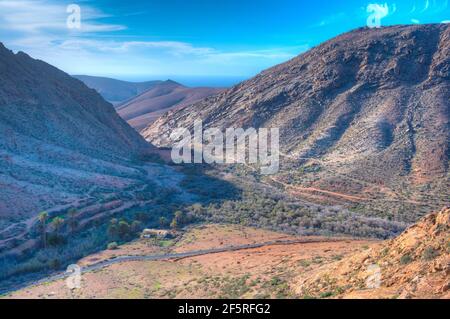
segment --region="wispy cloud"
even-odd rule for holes
[[[306,50],[307,46],[296,46],[254,50],[223,50],[206,46],[198,46],[187,42],[175,41],[150,41],[117,33],[117,31],[128,29],[126,25],[110,24],[103,22],[112,16],[89,5],[92,2],[81,2],[82,25],[81,30],[69,30],[66,25],[67,14],[66,6],[59,1],[53,0],[0,0],[0,38],[12,49],[25,51],[34,57],[48,62],[72,74],[117,75],[137,76],[135,75],[169,74],[200,75],[206,74],[235,75],[237,69],[244,75],[257,72],[265,68],[285,61]]]
[[[24,51],[34,57],[53,64],[65,71],[74,74],[84,73],[97,75],[128,76],[168,75],[172,74],[189,75],[217,74],[224,75],[245,75],[257,72],[265,68],[289,59],[304,51],[307,47],[297,46],[255,50],[225,50],[178,41],[152,41],[127,36],[116,31],[128,29],[126,25],[106,23],[113,16],[92,6],[92,2],[81,2],[82,28],[78,30],[68,29],[66,23],[68,14],[66,4],[55,0],[0,0],[0,37],[11,49]],[[144,14],[139,11],[131,14]]]
[[[154,50],[162,50],[169,54],[178,56],[185,55],[202,55],[213,54],[216,50],[206,47],[195,47],[189,43],[173,41],[121,41],[105,39],[91,39],[75,38],[56,43],[58,49],[65,50],[74,50],[95,52],[116,53],[120,54],[125,53],[131,53],[145,50],[149,51]]]
[[[430,5],[430,1],[428,0],[426,0],[425,5],[422,11],[420,12],[423,13],[429,9]]]
[[[345,19],[347,15],[346,14],[345,12],[338,12],[338,13],[331,15],[312,25],[311,27],[322,27],[334,24],[339,22]]]
[[[60,2],[45,0],[37,0],[33,1],[27,0],[0,0],[0,29],[21,32],[24,34],[38,34],[44,32],[74,33],[74,31],[67,28],[66,22],[68,15],[66,11],[67,7]],[[126,29],[126,26],[113,24],[99,23],[98,20],[110,16],[88,5],[82,5],[82,22],[81,29],[76,30],[77,33],[85,33],[108,32]]]
[[[220,52],[216,51],[212,53],[207,55],[211,58],[227,60],[227,59],[242,58],[253,58],[276,59],[288,59],[292,58],[301,53],[309,49],[309,45],[304,45],[300,46],[296,46],[281,48],[277,48],[262,50],[236,51],[238,52]]]
[[[392,6],[391,14],[394,14],[397,10],[397,6],[395,2]]]

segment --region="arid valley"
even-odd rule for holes
[[[53,49],[36,51],[35,37],[15,39],[1,33],[0,44],[0,295],[7,299],[450,299],[450,23],[444,22],[360,26],[322,35],[318,30],[313,45],[294,47],[295,54],[264,49],[230,52],[177,41],[140,40],[141,33],[132,34],[127,42],[92,40],[98,32],[129,32],[139,30],[115,24],[101,27],[90,20],[108,19],[89,6],[87,23],[76,36],[70,29],[67,42],[54,39],[46,44]],[[257,66],[243,82],[219,85],[207,78],[195,86],[179,82],[192,65],[207,73],[232,71],[239,75],[254,62]],[[0,0],[0,7],[9,19],[25,7]],[[34,25],[10,30],[18,32],[58,30]],[[138,72],[150,67],[161,76],[146,79]],[[307,30],[326,27],[332,20],[303,27]],[[202,125],[199,142],[196,133],[199,120]],[[113,77],[113,71],[123,73],[120,80]],[[265,174],[264,165],[277,168]],[[62,9],[56,4],[48,8],[58,12]],[[175,79],[161,77],[171,71]]]

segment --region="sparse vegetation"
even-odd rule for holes
[[[332,297],[334,295],[333,292],[329,291],[327,292],[325,292],[321,293],[319,297],[323,299],[326,298]]]
[[[351,212],[340,207],[326,207],[302,205],[295,202],[290,198],[269,189],[256,189],[244,190],[242,196],[239,200],[226,200],[222,203],[211,203],[200,208],[191,206],[185,209],[198,221],[238,224],[292,233],[310,235],[323,235],[342,234],[361,237],[389,238],[399,233],[405,228],[405,224],[366,217]]]
[[[435,259],[439,254],[437,250],[436,250],[432,247],[426,247],[423,253],[423,259],[427,261],[429,261]]]
[[[48,213],[46,212],[41,212],[38,217],[38,219],[40,223],[41,232],[42,236],[41,238],[43,247],[46,248],[47,244],[47,225],[46,225],[48,218]]]
[[[413,260],[413,259],[410,254],[404,254],[400,259],[400,264],[402,265],[406,265],[412,262]]]

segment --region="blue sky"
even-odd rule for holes
[[[381,25],[450,22],[450,9],[449,0],[398,0],[394,1],[360,0],[331,1],[273,0],[158,0],[136,1],[112,0],[85,1],[41,0],[0,0],[0,41],[13,50],[22,50],[34,57],[44,60],[72,74],[86,74],[107,76],[130,80],[173,78],[248,78],[266,68],[285,61],[332,37],[349,30],[366,25],[368,16],[367,8],[370,3],[386,4],[390,13],[381,20]],[[66,11],[68,4],[77,4],[81,9],[81,29],[68,29],[66,22],[69,15]]]

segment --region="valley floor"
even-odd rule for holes
[[[304,237],[288,235],[271,231],[235,225],[211,224],[194,226],[176,234],[174,239],[164,240],[155,238],[143,239],[89,256],[79,261],[78,265],[85,269],[81,277],[81,288],[69,289],[64,278],[51,278],[5,296],[7,298],[196,298],[204,299],[215,298],[235,299],[240,298],[360,298],[386,299],[401,298],[437,298],[450,299],[450,209],[446,208],[438,212],[427,215],[396,238],[385,241],[312,236]]]
[[[4,296],[8,298],[300,298],[309,297],[296,292],[297,277],[315,270],[321,266],[341,259],[349,254],[358,252],[380,244],[376,241],[320,237],[297,237],[274,232],[240,226],[214,224],[194,227],[172,240],[141,239],[129,244],[121,246],[116,250],[107,250],[80,260],[77,264],[84,268],[122,256],[157,256],[220,249],[228,251],[206,253],[192,257],[147,261],[127,261],[113,264],[82,274],[81,288],[72,290],[67,287],[64,279],[42,283]],[[246,244],[259,246],[254,248],[245,248]]]

